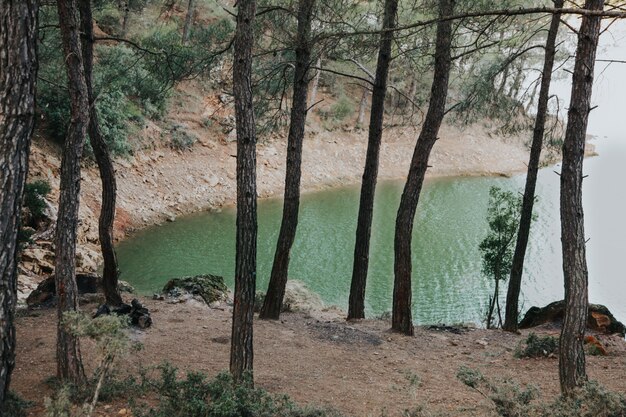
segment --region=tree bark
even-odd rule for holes
[[[411,242],[414,218],[428,164],[429,155],[437,139],[438,132],[444,116],[451,62],[452,24],[447,20],[437,23],[437,31],[434,74],[429,105],[422,129],[418,138],[412,159],[408,176],[401,198],[396,221],[394,244],[394,281],[392,319],[392,329],[408,335],[413,335],[414,331],[412,323],[411,302],[411,275],[412,271],[411,256]],[[451,15],[454,8],[455,0],[440,0],[439,5],[439,15],[443,17]]]
[[[320,70],[322,63],[322,58],[320,54],[317,59],[315,64],[316,70],[311,91],[310,102],[313,104],[317,103],[316,102],[317,94],[319,86],[319,82],[321,73],[321,68]]]
[[[586,259],[584,224],[584,216],[582,200],[583,164],[586,133],[593,85],[595,59],[601,24],[601,17],[583,16],[579,32],[567,125],[563,148],[563,158],[561,176],[561,198],[560,203],[563,267],[565,286],[565,317],[561,333],[559,355],[559,370],[561,390],[564,395],[569,395],[577,387],[582,385],[587,379],[586,375],[583,342],[588,306],[588,273]],[[589,10],[603,10],[605,0],[587,0],[584,7]]]
[[[235,286],[230,359],[230,372],[237,383],[243,383],[247,373],[252,378],[253,364],[253,324],[256,277],[257,227],[256,153],[256,135],[251,83],[252,45],[254,44],[253,25],[256,9],[256,0],[239,0],[238,5],[237,24],[234,42],[233,75],[233,87],[235,106],[237,145],[237,202]]]
[[[188,0],[188,5],[187,12],[184,24],[182,40],[182,46],[186,45],[189,39],[195,7],[194,0]]]
[[[28,156],[35,118],[35,92],[37,73],[37,26],[38,0],[11,0],[0,3],[0,409],[2,409],[9,389],[11,374],[15,364],[15,331],[14,322],[17,297],[17,238],[20,225],[20,217],[23,193],[28,167]]]
[[[119,270],[113,243],[113,228],[116,204],[116,182],[115,173],[108,146],[101,133],[95,103],[95,98],[93,90],[93,45],[94,41],[93,20],[91,5],[91,0],[79,0],[79,4],[83,37],[81,46],[89,103],[89,113],[90,117],[88,131],[91,144],[98,167],[102,185],[102,201],[99,219],[99,239],[104,262],[103,275],[103,287],[107,304],[115,306],[122,304],[122,299],[118,288]]]
[[[504,330],[514,332],[518,330],[518,305],[524,262],[532,219],[533,206],[535,201],[535,191],[545,128],[545,124],[548,107],[549,94],[556,49],[556,40],[560,23],[561,14],[553,14],[546,42],[545,56],[537,111],[529,160],[519,226],[507,293]],[[562,8],[565,0],[554,0],[554,8]]]
[[[362,127],[364,120],[367,102],[367,99],[369,95],[369,90],[367,86],[364,86],[363,89],[362,96],[359,105],[358,115],[355,127],[359,129]]]
[[[57,302],[58,327],[57,338],[57,374],[59,378],[80,385],[85,379],[78,338],[67,332],[61,325],[62,316],[65,311],[76,311],[78,307],[75,273],[75,263],[80,184],[80,164],[89,118],[89,104],[87,87],[82,59],[79,14],[76,0],[57,0],[59,21],[69,86],[71,118],[63,149],[61,169],[59,205],[55,241],[55,281],[58,301]]]
[[[127,32],[128,21],[130,16],[130,0],[123,3],[124,4],[123,19],[122,18],[121,33],[122,37],[126,36]]]
[[[268,289],[260,315],[261,319],[275,319],[279,318],[284,297],[288,274],[290,251],[296,236],[300,198],[300,193],[302,150],[307,113],[308,73],[311,57],[311,45],[310,41],[311,25],[315,0],[300,0],[298,7],[298,26],[296,52],[296,63],[294,75],[294,83],[290,125],[288,137],[286,166],[285,189],[282,221]]]
[[[352,277],[347,320],[365,318],[365,293],[369,259],[369,252],[373,214],[373,209],[379,162],[380,147],[382,136],[384,116],[385,100],[389,68],[391,60],[391,48],[394,37],[393,31],[382,33],[380,40],[376,72],[374,81],[368,138],[368,145],[362,183],[356,234]],[[385,0],[383,23],[383,28],[395,28],[397,17],[398,0]]]

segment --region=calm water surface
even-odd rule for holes
[[[428,182],[419,203],[413,240],[413,301],[414,321],[419,324],[433,323],[480,322],[493,283],[481,274],[481,257],[477,247],[487,232],[486,213],[489,188],[493,185],[523,191],[524,175],[511,178],[458,178],[436,179]],[[235,209],[229,208],[219,213],[206,213],[188,216],[166,224],[141,231],[117,246],[122,277],[144,293],[158,291],[168,279],[176,276],[210,273],[224,276],[229,286],[233,286],[235,239]],[[622,322],[626,320],[626,282],[623,278],[623,258],[626,254],[625,179],[626,143],[605,139],[597,143],[601,156],[585,160],[584,197],[591,302],[606,304]],[[348,187],[303,195],[297,236],[292,252],[290,278],[302,280],[327,303],[347,308],[359,195],[359,187]],[[561,171],[558,165],[541,170],[537,192],[539,199],[535,209],[538,216],[531,233],[522,291],[524,309],[534,305],[542,305],[563,297],[559,213],[559,178],[554,171]],[[371,255],[366,302],[367,312],[371,317],[390,310],[393,281],[393,238],[395,217],[403,184],[396,182],[383,182],[378,186],[372,235]],[[282,200],[273,199],[259,202],[258,290],[266,290],[281,217]]]

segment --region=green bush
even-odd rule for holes
[[[169,145],[172,149],[182,151],[187,150],[193,146],[197,141],[197,137],[186,130],[184,126],[180,125],[174,125],[170,132],[170,136]]]
[[[354,113],[354,109],[353,105],[349,99],[345,96],[341,96],[337,102],[332,105],[330,110],[332,118],[336,121],[343,121],[345,118]]]
[[[494,403],[498,415],[506,417],[626,417],[626,399],[623,395],[609,391],[594,381],[589,382],[567,397],[560,396],[552,402],[542,403],[533,402],[536,396],[537,389],[532,386],[522,389],[514,381],[508,380],[497,382],[491,381],[482,375],[479,371],[463,367],[458,372],[457,376],[464,384],[473,389]]]
[[[45,180],[35,180],[34,182],[25,184],[24,191],[23,206],[27,209],[30,216],[30,221],[26,222],[30,225],[34,226],[45,217],[44,211],[46,207],[45,198],[51,191],[51,185]]]
[[[145,410],[141,405],[136,405],[133,410],[133,414],[138,417],[340,417],[340,414],[332,410],[297,407],[287,396],[274,396],[261,389],[251,387],[247,383],[235,385],[229,373],[221,373],[213,380],[208,380],[205,374],[194,372],[189,372],[184,379],[177,379],[177,369],[167,364],[160,366],[160,379],[149,384],[159,396],[158,406]]]
[[[132,153],[132,147],[127,138],[129,128],[131,103],[124,94],[119,89],[102,93],[98,98],[96,106],[101,133],[107,144],[112,155],[127,155]],[[90,156],[92,152],[89,144],[87,152]]]
[[[480,371],[462,366],[457,373],[457,378],[467,386],[473,389],[494,403],[498,415],[505,417],[517,417],[526,416],[525,410],[528,405],[536,396],[538,389],[533,386],[521,387],[514,381],[508,379],[495,383],[486,378]]]
[[[28,414],[26,410],[31,407],[32,407],[32,403],[23,399],[15,393],[10,390],[5,398],[5,402],[0,407],[0,415],[10,417],[26,417]]]
[[[559,339],[552,336],[538,336],[534,333],[530,333],[526,339],[524,347],[518,346],[515,353],[515,357],[520,358],[529,358],[546,357],[558,351],[559,345]]]

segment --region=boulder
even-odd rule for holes
[[[589,304],[587,323],[587,328],[605,334],[618,334],[624,337],[626,333],[626,327],[614,317],[607,307],[599,304]],[[548,322],[562,322],[564,315],[565,301],[561,300],[549,304],[542,308],[534,306],[528,310],[519,325],[520,329],[532,328]]]
[[[56,296],[55,277],[53,275],[40,282],[36,289],[31,292],[26,301],[29,306],[46,305],[53,305],[56,301]],[[101,280],[100,276],[92,274],[77,274],[76,278],[79,296],[80,295],[97,293],[102,291]]]
[[[324,305],[319,295],[308,288],[304,282],[297,280],[288,280],[285,290],[281,312],[299,312],[310,313],[314,311],[321,311],[324,309]],[[255,312],[259,312],[261,310],[266,294],[263,292],[257,292],[255,296]]]
[[[199,297],[209,306],[214,302],[226,299],[228,290],[224,282],[223,277],[214,275],[207,274],[187,277],[174,278],[167,282],[163,288],[163,293],[170,298],[178,298],[182,296],[189,295],[193,297]]]
[[[100,302],[102,297],[93,297],[94,294],[103,294],[102,280],[101,276],[94,274],[88,274],[78,273],[76,276],[78,291],[78,295],[82,297],[83,302]],[[52,305],[56,304],[56,296],[55,277],[52,275],[39,283],[36,289],[35,288],[26,299],[27,306]],[[127,283],[123,281],[119,281],[118,288],[123,292],[131,292],[135,290]]]

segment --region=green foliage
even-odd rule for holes
[[[483,256],[483,273],[493,277],[497,280],[505,278],[510,270],[513,256],[513,243],[518,229],[521,210],[521,197],[516,195],[510,191],[506,191],[494,186],[489,189],[489,204],[487,218],[489,229],[489,233],[480,243],[479,248]]]
[[[521,196],[516,196],[512,191],[506,191],[494,186],[489,189],[489,203],[487,217],[489,228],[488,234],[478,245],[483,258],[482,269],[484,274],[493,278],[495,282],[494,294],[490,299],[486,319],[487,329],[492,326],[494,307],[497,307],[498,315],[500,319],[499,288],[499,283],[507,278],[511,268],[515,238],[517,233],[521,211]]]
[[[23,399],[15,393],[10,390],[6,395],[4,403],[0,407],[0,415],[10,417],[26,417],[28,414],[26,410],[31,407],[32,407],[32,403]]]
[[[165,113],[171,88],[181,80],[199,76],[206,76],[219,58],[212,49],[228,41],[234,28],[229,19],[221,19],[215,23],[194,28],[189,45],[182,47],[178,24],[156,25],[139,39],[132,39],[141,48],[131,48],[121,43],[114,45],[96,44],[93,80],[97,111],[102,133],[113,155],[127,155],[134,150],[128,139],[133,123],[140,123],[144,118],[159,119]],[[42,114],[45,127],[52,138],[60,142],[64,140],[69,122],[70,103],[67,85],[67,79],[57,22],[56,10],[52,7],[42,7],[40,18],[43,28],[40,32],[39,59],[38,109]],[[118,2],[101,0],[94,3],[94,16],[100,27],[109,33],[115,34],[119,29],[122,16]],[[128,6],[133,12],[141,10],[146,6],[146,0],[129,1]],[[87,155],[90,149],[87,144]]]
[[[111,386],[111,376],[110,372],[117,358],[131,349],[139,349],[140,345],[131,343],[126,332],[128,325],[127,317],[121,317],[114,315],[105,315],[93,319],[80,312],[65,312],[60,323],[68,332],[79,338],[88,338],[94,341],[96,346],[96,351],[99,355],[99,362],[88,384],[84,386],[61,385],[52,398],[45,398],[46,416],[57,417],[90,416],[90,403],[96,404],[102,393],[106,397],[119,393],[120,386],[127,389],[127,395],[131,392],[130,388],[136,386],[135,380],[131,378],[127,379],[124,384]],[[82,408],[76,414],[72,413],[72,401],[83,402]]]
[[[285,396],[274,396],[260,389],[250,387],[250,383],[235,384],[229,373],[221,373],[213,380],[208,380],[205,375],[195,372],[189,372],[184,379],[177,379],[177,369],[167,364],[160,366],[160,379],[149,383],[160,398],[157,407],[145,410],[138,406],[133,410],[135,416],[140,417],[340,417],[338,413],[330,410],[312,409],[303,409],[298,407]]]
[[[193,28],[190,38],[190,43],[186,45],[181,45],[181,36],[177,25],[171,25],[161,26],[147,34],[142,40],[142,46],[149,50],[159,52],[155,54],[145,54],[144,61],[145,68],[150,72],[160,85],[168,89],[177,82],[194,77],[208,75],[211,68],[220,57],[210,47],[215,47],[217,49],[231,38],[234,28],[232,22],[228,19],[222,19],[210,25]]]
[[[354,113],[354,107],[351,101],[343,94],[331,107],[330,111],[331,113],[331,117],[336,121],[343,121],[345,118]]]
[[[524,347],[518,346],[515,353],[515,357],[520,358],[529,358],[546,357],[558,351],[559,345],[559,339],[549,335],[543,336],[538,336],[534,333],[530,333],[526,339]]]
[[[187,131],[185,127],[181,125],[175,124],[170,131],[170,136],[169,145],[172,149],[182,151],[187,150],[193,146],[197,141],[197,137],[191,133]]]
[[[499,415],[505,417],[622,417],[626,415],[626,399],[623,395],[609,391],[594,381],[589,382],[568,397],[559,396],[556,400],[546,403],[537,403],[532,400],[536,398],[537,389],[531,386],[523,389],[514,381],[508,380],[494,382],[483,376],[479,371],[468,368],[462,367],[457,374],[459,380],[493,402]]]
[[[595,381],[590,381],[581,388],[576,391],[570,398],[560,397],[555,401],[551,403],[537,406],[530,414],[531,417],[550,417],[554,416],[567,417],[622,417],[626,415],[626,399],[622,394],[609,391]]]
[[[44,211],[46,207],[44,198],[51,192],[51,185],[45,180],[37,180],[33,182],[25,184],[24,191],[23,205],[29,212],[31,219],[32,220],[28,223],[35,224],[44,218]]]
[[[63,385],[60,389],[58,389],[52,397],[47,397],[44,399],[45,417],[73,417],[72,409],[71,390],[68,386]]]
[[[517,417],[526,416],[525,411],[527,406],[536,396],[538,391],[536,387],[530,386],[523,388],[513,381],[508,379],[495,383],[486,378],[480,371],[462,366],[457,373],[457,378],[466,385],[492,401],[496,408],[498,415],[505,417]]]
[[[133,349],[139,349],[140,345],[131,343],[127,335],[128,323],[127,317],[114,315],[104,315],[93,319],[82,313],[76,312],[67,312],[63,314],[62,324],[67,331],[78,337],[85,338],[85,337],[95,341],[97,350],[102,358],[107,358],[116,357]]]

